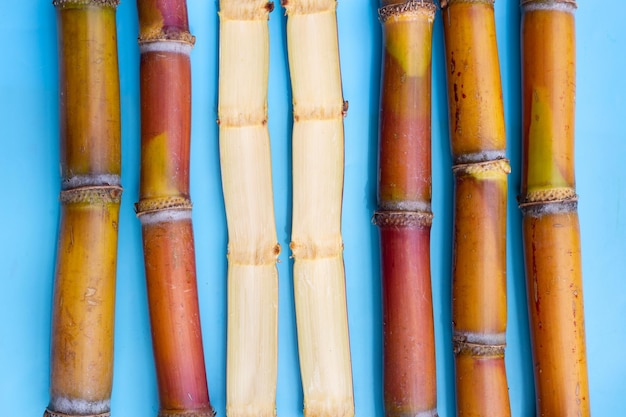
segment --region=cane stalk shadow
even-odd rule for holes
[[[433,98],[432,121],[433,143],[433,210],[434,214],[433,231],[433,252],[439,255],[433,259],[433,296],[435,319],[435,331],[437,351],[438,399],[438,408],[441,415],[456,415],[455,367],[452,340],[452,268],[454,205],[454,182],[451,168],[452,164],[451,149],[449,132],[445,49],[441,10],[438,9],[433,28],[433,73],[432,92]]]
[[[521,68],[520,27],[521,17],[519,5],[506,3],[501,6],[505,8],[503,13],[506,18],[506,38],[500,37],[498,43],[507,45],[500,57],[507,138],[507,152],[511,166],[511,172],[508,179],[507,246],[507,299],[510,312],[508,317],[515,317],[516,321],[509,320],[507,328],[507,343],[506,358],[512,410],[513,415],[533,415],[535,411],[534,371],[531,346],[530,327],[527,306],[526,280],[523,253],[522,218],[517,201],[521,180],[522,121],[521,108]],[[512,370],[518,371],[515,375]]]
[[[270,17],[270,65],[269,88],[281,94],[270,94],[268,103],[270,136],[272,145],[272,171],[276,212],[276,223],[281,251],[278,267],[279,273],[279,349],[277,407],[278,414],[289,414],[297,410],[302,415],[304,397],[301,379],[298,346],[293,273],[294,262],[289,249],[292,231],[293,179],[293,147],[292,143],[293,121],[293,101],[289,63],[286,27],[288,18],[284,10],[277,2],[275,8]]]
[[[379,126],[380,100],[380,84],[382,68],[382,32],[378,16],[379,0],[372,0],[369,14],[372,40],[370,41],[373,46],[370,61],[371,70],[369,84],[370,88],[369,99],[368,140],[367,178],[365,190],[365,199],[368,212],[373,215],[377,208],[378,168]],[[384,415],[383,394],[383,339],[381,261],[380,256],[380,242],[378,228],[372,223],[369,228],[370,252],[369,260],[372,279],[371,305],[375,307],[371,310],[371,334],[373,334],[373,348],[371,362],[376,365],[373,370],[373,378],[372,395],[374,407],[373,414],[379,416]]]

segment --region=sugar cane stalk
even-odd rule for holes
[[[436,8],[432,1],[404,1],[384,0],[379,12],[383,33],[383,57],[380,124],[378,208],[374,218],[380,233],[383,303],[384,365],[384,397],[385,415],[389,417],[436,416],[436,373],[430,267],[430,230],[432,222],[431,199],[431,56],[432,27]]]
[[[522,0],[522,29],[523,158],[521,198],[528,301],[535,373],[537,416],[590,416],[584,325],[580,236],[575,186],[574,159],[575,80],[575,0]]]
[[[140,198],[135,208],[142,226],[145,265],[153,344],[160,402],[159,417],[184,416],[210,417],[214,415],[208,396],[197,296],[195,257],[189,190],[189,169],[191,102],[191,87],[190,54],[194,41],[188,27],[186,4],[184,0],[138,0],[140,61],[141,119],[141,165]]]
[[[304,396],[304,414],[308,417],[346,417],[354,415],[354,408],[343,257],[343,244],[341,234],[341,208],[342,204],[344,143],[343,120],[347,105],[343,100],[339,59],[336,7],[336,0],[291,0],[282,2],[288,16],[287,25],[288,53],[293,95],[293,218],[291,250],[294,261],[294,284],[300,363]]]
[[[457,412],[458,416],[510,416],[510,407],[504,359],[505,338],[507,321],[506,290],[506,231],[507,175],[511,171],[506,155],[506,143],[502,94],[496,37],[493,0],[450,0],[441,2],[445,40],[451,144],[455,179],[454,237],[452,305],[453,309],[453,332],[456,372]]]
[[[60,142],[62,189],[60,196],[61,208],[52,320],[50,402],[43,416],[50,417],[85,416],[109,416],[112,379],[115,290],[119,209],[122,190],[120,186],[121,158],[119,88],[115,11],[118,0],[55,0],[57,19],[60,74]]]
[[[269,30],[267,20],[274,5],[266,0],[220,0],[220,51],[219,108],[220,152],[223,187],[229,235],[228,261],[227,396],[226,414],[230,417],[273,417],[275,413],[277,370],[277,331],[278,279],[276,263],[280,248],[278,244],[274,216],[269,133],[267,126],[267,104],[269,57]]]

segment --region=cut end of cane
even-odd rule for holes
[[[110,400],[91,401],[79,398],[72,398],[63,396],[53,395],[50,400],[50,404],[46,409],[44,413],[44,417],[110,417]],[[63,410],[63,412],[57,411],[55,410]]]
[[[46,409],[44,413],[43,417],[110,417],[110,413],[93,414],[89,415],[77,414],[67,414],[55,412],[48,409]]]
[[[354,417],[355,413],[354,410],[354,406],[350,398],[344,400],[336,400],[334,401],[330,400],[325,402],[317,401],[306,403],[304,409],[304,417]]]
[[[573,12],[577,7],[577,2],[574,0],[521,0],[520,3],[521,8],[525,11],[542,10],[547,10],[568,11]]]
[[[216,416],[216,412],[210,406],[209,408],[205,408],[201,410],[186,411],[184,410],[160,410],[157,417],[212,417]]]
[[[227,406],[226,411],[226,416],[229,417],[276,417],[276,412],[275,408],[264,410],[264,407],[255,404],[251,404],[246,407],[231,407]]]
[[[384,5],[378,11],[380,21],[384,23],[390,19],[396,19],[405,17],[420,16],[427,17],[431,22],[434,21],[435,14],[437,7],[433,0],[410,0],[402,2],[383,2]]]
[[[237,0],[233,1],[221,0],[219,14],[220,18],[228,20],[239,20],[243,21],[262,20],[266,20],[270,17],[267,15],[274,10],[274,3],[266,0],[258,0],[241,2]]]
[[[335,12],[337,5],[337,0],[281,0],[281,5],[286,11],[286,15],[301,15],[326,12]]]
[[[115,8],[119,5],[120,1],[118,0],[53,0],[53,6],[57,7],[61,9],[69,8],[82,7],[104,7]]]
[[[443,9],[450,5],[457,3],[480,3],[492,5],[495,3],[495,0],[440,0],[440,5],[442,9]]]
[[[399,411],[393,410],[393,412],[389,412],[390,407],[387,404],[385,407],[388,415],[395,417],[437,417],[439,416],[437,412],[436,408],[429,410],[424,411],[408,410],[401,410]]]

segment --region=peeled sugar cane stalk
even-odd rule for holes
[[[61,217],[59,230],[52,317],[50,377],[50,402],[43,416],[49,417],[92,416],[109,416],[112,381],[115,289],[119,211],[122,189],[120,185],[121,159],[119,85],[116,32],[116,14],[117,0],[55,0],[58,34],[60,97]]]
[[[431,68],[432,30],[436,7],[432,1],[404,1],[384,0],[378,13],[382,24],[383,42],[380,116],[378,206],[373,220],[379,228],[382,272],[384,356],[383,360],[385,413],[386,417],[437,416],[436,373],[430,263],[430,231],[433,217],[431,209]]]
[[[530,317],[537,406],[537,415],[549,417],[564,416],[590,416],[590,410],[584,324],[581,246],[574,169],[575,68],[575,18],[576,1],[570,0],[523,0],[521,33],[522,43],[522,72],[523,156],[520,206],[523,216],[524,250],[526,269],[528,305]]]
[[[457,416],[511,416],[504,357],[507,316],[506,291],[506,240],[507,178],[510,168],[506,155],[506,138],[500,73],[497,49],[493,0],[450,0],[442,2],[442,14],[445,40],[451,144],[455,182],[452,295],[453,334],[456,370]]]
[[[189,170],[191,107],[191,79],[190,56],[194,38],[189,32],[186,4],[184,0],[138,0],[140,60],[141,120],[141,161],[140,198],[135,209],[142,226],[144,256],[154,355],[159,393],[159,417],[189,416],[200,417],[212,417],[214,413],[209,400],[206,377],[200,322],[196,277],[195,254],[189,191]]]
[[[343,119],[348,104],[343,101],[339,60],[336,8],[336,0],[283,0],[287,16],[287,45],[293,97],[293,214],[291,250],[294,261],[294,284],[299,353],[304,397],[304,416],[309,417],[346,417],[354,415],[354,408],[341,227],[341,217],[344,161],[344,142]]]
[[[269,38],[268,17],[273,5],[265,0],[220,0],[219,115],[220,153],[223,187],[229,236],[228,255],[227,392],[226,414],[230,417],[274,417],[277,375],[277,340],[278,278],[276,264],[280,249],[277,240],[274,212],[271,167],[270,140],[267,125],[267,108],[269,53]]]

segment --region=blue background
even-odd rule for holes
[[[55,13],[50,1],[0,2],[0,37],[3,41],[0,70],[0,119],[2,194],[0,213],[0,416],[40,416],[47,404],[51,302],[59,208],[58,83]],[[583,248],[584,289],[590,390],[593,415],[616,416],[626,394],[625,326],[626,308],[626,221],[626,174],[623,167],[626,108],[624,2],[609,0],[599,4],[581,0],[577,13],[578,55],[577,88],[576,163]],[[339,37],[345,98],[350,102],[346,128],[345,182],[343,227],[356,411],[362,417],[382,415],[381,306],[377,229],[369,222],[375,207],[378,106],[381,39],[375,1],[342,0],[338,8]],[[193,109],[191,179],[200,301],[210,395],[218,414],[225,416],[225,366],[226,226],[221,187],[216,123],[218,22],[216,1],[189,0],[190,29],[198,40],[192,53]],[[137,200],[139,173],[139,113],[137,22],[135,2],[124,0],[117,11],[123,130],[123,201],[121,210],[115,345],[115,370],[112,407],[114,417],[155,416],[158,407],[146,298],[139,223],[131,205]],[[510,176],[508,262],[509,327],[506,360],[513,416],[534,416],[534,394],[521,244],[520,215],[515,203],[520,181],[520,132],[519,9],[517,0],[500,0],[495,3],[509,150],[513,170]],[[442,417],[454,416],[453,359],[451,342],[450,281],[452,179],[450,165],[442,28],[438,13],[434,33],[433,66],[433,181],[432,276],[436,339],[439,411]],[[277,6],[270,19],[271,54],[269,110],[277,229],[281,247],[288,248],[291,218],[290,140],[291,112],[283,10]],[[282,251],[279,264],[280,288],[279,361],[277,409],[280,416],[301,416],[302,399],[297,352],[290,251]]]

